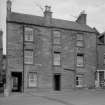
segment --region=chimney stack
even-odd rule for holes
[[[51,7],[49,6],[45,6],[44,16],[45,20],[45,25],[50,25],[52,20],[52,16]]]
[[[7,14],[8,16],[11,12],[12,2],[11,0],[7,0]]]
[[[85,24],[86,26],[87,19],[87,15],[84,10],[80,13],[80,14],[76,21],[77,23],[81,24]]]

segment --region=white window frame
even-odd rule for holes
[[[53,44],[58,45],[62,44],[61,43],[61,32],[57,30],[54,30],[53,33]]]
[[[54,52],[53,57],[53,65],[56,66],[60,66],[61,64],[61,53],[59,52]]]
[[[29,88],[33,88],[37,87],[37,83],[38,77],[36,72],[29,72],[28,75],[28,86]],[[33,77],[31,79],[31,77],[32,75]],[[31,75],[31,76],[30,76],[30,75]]]
[[[76,77],[76,87],[83,87],[83,74],[77,74]],[[77,83],[78,81],[78,85]],[[78,78],[78,79],[77,80],[77,78]]]
[[[77,34],[76,46],[79,47],[84,47],[84,38],[83,34]]]
[[[31,42],[34,41],[34,29],[30,27],[25,27],[24,30],[24,40],[27,41]]]
[[[84,54],[82,54],[78,53],[77,56],[76,66],[79,67],[84,67]],[[81,56],[82,58],[82,64],[79,59],[80,59]]]
[[[33,64],[34,62],[34,51],[32,50],[24,50],[24,64]],[[30,52],[32,56],[27,56],[26,53],[29,53]],[[29,60],[30,59],[32,60]]]
[[[104,66],[105,64],[105,51],[104,53]]]

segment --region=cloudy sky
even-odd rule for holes
[[[92,27],[96,27],[97,28],[99,32],[101,32],[105,31],[105,0],[12,0],[12,11],[19,12],[27,14],[31,14],[36,15],[43,16],[43,13],[41,8],[40,10],[40,7],[43,8],[43,10],[45,5],[50,5],[52,7],[53,17],[56,18],[64,19],[72,21],[75,21],[81,11],[85,10],[87,14],[87,24]],[[5,17],[4,17],[6,13],[6,0],[0,0],[0,12],[1,14],[0,19],[0,23],[3,23],[0,26],[4,31],[5,29]],[[3,40],[4,42],[4,46],[5,48],[5,30],[4,32]],[[5,53],[5,49],[4,48],[4,53]]]

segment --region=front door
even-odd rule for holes
[[[60,81],[60,74],[55,74],[54,77],[54,90],[55,90],[59,91],[60,89],[60,84],[61,86]]]
[[[13,72],[11,73],[12,79],[12,92],[21,92],[22,88],[22,72]]]

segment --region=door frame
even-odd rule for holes
[[[15,71],[17,72],[13,71],[11,73],[11,79],[12,77],[11,82],[11,91],[14,92],[22,92],[22,87],[23,85],[22,78],[23,80],[22,76],[23,78],[22,72],[19,72]],[[17,85],[17,89],[16,90],[14,89],[13,91],[13,77],[16,77],[17,79],[17,83],[18,81]]]
[[[61,73],[55,73],[53,76],[53,85],[54,83],[53,87],[54,85],[53,89],[56,91],[60,91],[61,89]],[[59,80],[59,85],[58,90],[56,84],[58,83]],[[56,77],[57,75],[59,79],[57,82]]]

